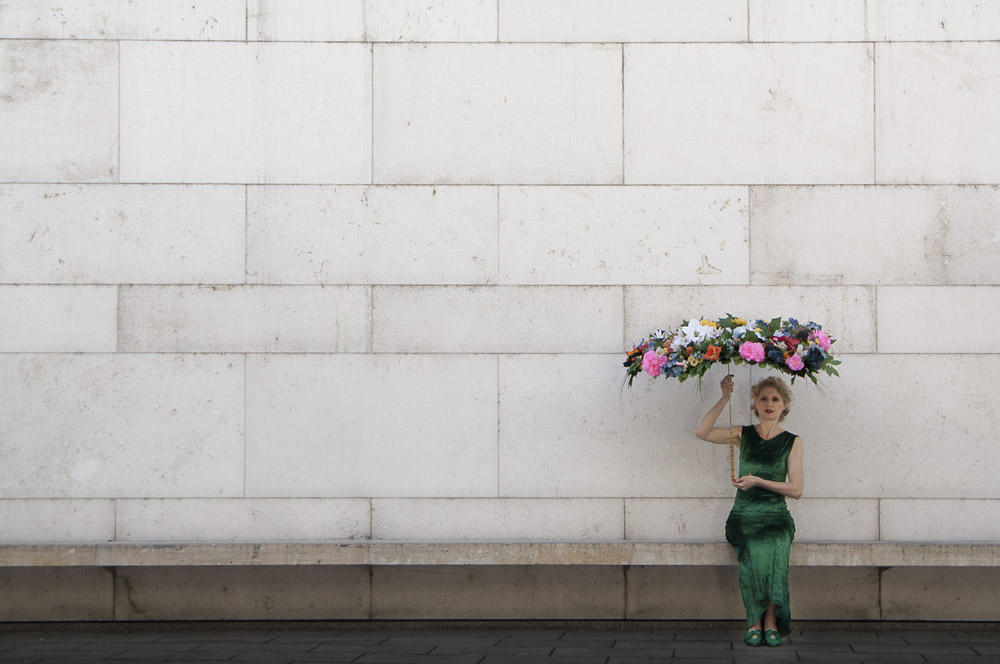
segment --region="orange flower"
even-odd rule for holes
[[[720,355],[721,347],[712,345],[707,348],[705,352],[704,357],[705,360],[713,361],[718,360]]]

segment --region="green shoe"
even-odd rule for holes
[[[753,647],[761,646],[762,640],[762,633],[760,629],[750,629],[744,635],[744,641],[748,646]]]
[[[764,633],[764,641],[767,646],[772,647],[778,647],[782,645],[782,640],[777,631],[773,630],[766,630]]]

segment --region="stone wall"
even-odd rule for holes
[[[695,315],[793,316],[820,321],[838,338],[843,378],[799,386],[787,426],[805,439],[806,497],[792,505],[800,539],[1000,541],[1000,414],[992,385],[1000,365],[995,339],[1000,306],[1000,5],[953,0],[801,2],[797,0],[172,0],[165,2],[9,0],[0,5],[0,520],[5,541],[329,539],[719,539],[731,496],[727,450],[697,441],[691,431],[715,398],[721,368],[707,375],[705,388],[639,379],[631,392],[620,393],[623,351],[650,331]],[[882,573],[867,569],[851,602],[865,606]],[[899,603],[917,617],[937,618],[935,603]],[[31,589],[39,572],[7,573],[8,582]],[[666,615],[656,604],[635,600],[632,616]],[[738,368],[738,395],[760,373]],[[643,576],[652,584],[675,583],[661,569]],[[406,617],[405,599],[394,598],[389,614]],[[388,570],[416,584],[421,571]],[[913,570],[888,570],[897,584]],[[1000,615],[996,606],[964,620]]]

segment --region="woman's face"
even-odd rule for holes
[[[754,404],[758,417],[761,421],[778,421],[785,407],[785,404],[779,391],[773,387],[765,387],[760,392],[755,400]]]

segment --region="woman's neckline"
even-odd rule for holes
[[[785,433],[787,432],[783,429],[769,438],[763,437],[760,432],[757,428],[757,425],[753,425],[754,430],[757,436],[763,441],[770,441],[775,439]]]

